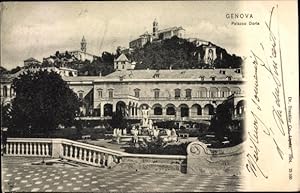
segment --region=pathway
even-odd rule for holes
[[[2,157],[2,191],[5,192],[11,191],[16,192],[180,192],[225,191],[238,191],[240,188],[238,177],[203,176],[173,173],[167,173],[120,171],[112,169],[89,167],[60,166],[32,165],[28,164],[41,159],[33,158],[24,158]]]

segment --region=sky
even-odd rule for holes
[[[230,13],[238,6],[237,2],[225,2],[220,1],[216,2],[192,1],[180,2],[182,1],[170,2],[166,1],[142,2],[131,1],[125,2],[118,1],[114,2],[9,2],[2,3],[1,29],[1,66],[11,69],[17,66],[22,66],[24,60],[33,57],[42,61],[43,57],[47,57],[54,54],[57,50],[61,52],[76,50],[80,49],[80,41],[84,35],[87,42],[87,52],[96,55],[100,55],[104,51],[114,52],[118,46],[128,47],[129,41],[134,39],[145,32],[152,32],[152,22],[156,18],[160,29],[176,26],[182,26],[186,31],[186,37],[198,38],[212,42],[224,48],[230,53],[234,53],[239,55],[239,34],[234,26],[230,26],[230,21],[225,17],[226,13]]]

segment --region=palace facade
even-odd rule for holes
[[[75,77],[67,76],[62,77],[69,85],[81,100],[80,115],[82,119],[93,120],[102,120],[111,119],[114,112],[121,111],[126,119],[134,119],[138,120],[142,118],[141,109],[149,109],[150,119],[155,120],[195,121],[210,120],[217,110],[218,106],[230,99],[233,105],[233,114],[234,118],[242,118],[244,111],[244,76],[241,69],[188,69],[186,70],[129,70],[117,71],[105,76],[79,76]],[[8,104],[15,94],[11,85],[13,77],[1,77],[1,102]]]
[[[244,110],[244,87],[243,89],[244,78],[240,69],[189,69],[187,70],[134,70],[116,71],[104,77],[63,77],[77,94],[82,101],[81,114],[85,116],[89,116],[93,119],[110,119],[114,112],[121,111],[127,119],[142,119],[141,110],[144,108],[149,110],[150,114],[150,119],[157,120],[174,120],[178,121],[189,120],[210,120],[215,113],[219,105],[230,98],[233,102],[234,107],[234,117],[242,117]]]

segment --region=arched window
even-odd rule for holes
[[[200,87],[198,91],[198,95],[197,93],[198,96],[197,97],[203,98],[207,97],[207,89],[204,87]]]
[[[105,104],[104,107],[104,116],[112,116],[113,112],[112,110],[113,108],[112,104]]]
[[[192,104],[191,111],[191,116],[197,116],[202,115],[202,109],[200,105],[196,104],[194,104],[193,106]]]
[[[225,87],[222,87],[221,90],[221,97],[228,97],[230,93],[230,92],[229,88]]]
[[[176,114],[175,107],[173,104],[168,104],[166,107],[166,115],[175,115]]]
[[[218,89],[214,87],[210,88],[210,97],[214,98],[217,97],[218,97]]]
[[[207,115],[213,115],[214,113],[214,107],[210,104],[208,104],[204,106],[204,114]]]
[[[162,108],[157,106],[157,107],[154,108],[154,115],[162,115]]]
[[[238,87],[235,87],[231,88],[231,93],[234,94],[240,94],[241,93],[241,89]]]

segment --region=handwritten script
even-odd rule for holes
[[[250,50],[250,59],[253,66],[253,75],[251,75],[254,81],[252,86],[253,90],[253,94],[251,96],[251,102],[254,108],[250,109],[250,117],[252,121],[251,125],[249,127],[247,135],[248,135],[250,151],[246,154],[246,169],[256,177],[262,177],[268,180],[269,176],[265,171],[263,167],[260,165],[261,147],[261,135],[268,136],[263,138],[270,141],[274,145],[270,148],[275,150],[278,159],[283,161],[287,153],[285,152],[280,140],[283,137],[290,135],[287,122],[287,109],[284,85],[283,76],[283,67],[281,53],[279,30],[276,26],[275,12],[278,11],[278,6],[271,8],[270,13],[264,24],[264,30],[267,34],[262,34],[268,37],[263,41],[257,44],[259,48],[258,50]],[[263,95],[270,95],[271,97],[268,102],[261,99]],[[267,80],[269,84],[267,88],[260,86],[262,82],[266,82]],[[265,120],[263,115],[271,115],[272,120]],[[267,102],[270,106],[269,108],[264,104]]]

